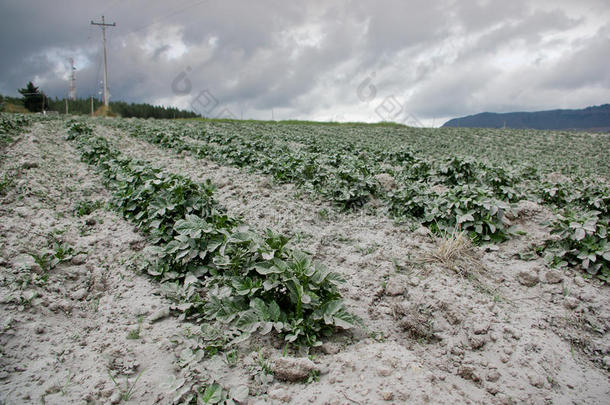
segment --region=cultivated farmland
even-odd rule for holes
[[[449,402],[498,403],[605,403],[610,394],[610,291],[610,248],[607,235],[610,218],[610,136],[606,134],[449,128],[419,129],[393,125],[337,124],[203,120],[70,119],[1,115],[0,196],[2,203],[0,286],[2,301],[0,398],[8,403],[48,402],[219,403],[445,403]]]

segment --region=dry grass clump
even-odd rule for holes
[[[476,251],[466,232],[456,229],[451,234],[446,233],[436,239],[436,248],[426,255],[429,262],[439,262],[445,267],[454,271],[462,276],[469,277],[481,273],[483,267]]]
[[[115,117],[118,115],[112,111],[111,106],[107,107],[104,105],[102,105],[95,110],[94,115],[95,116]]]
[[[16,104],[5,102],[2,112],[17,113],[27,114],[31,112],[24,107],[24,106]]]

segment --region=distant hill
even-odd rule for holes
[[[555,110],[532,112],[492,113],[486,112],[474,115],[452,119],[445,123],[443,127],[497,128],[532,129],[565,130],[584,130],[610,132],[610,104],[599,105],[576,110]]]

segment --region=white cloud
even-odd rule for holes
[[[364,0],[285,2],[279,0],[204,2],[185,0],[176,3],[136,0],[109,5],[68,0],[62,6],[25,0],[5,5],[0,28],[0,44],[4,52],[0,65],[0,93],[10,94],[33,78],[49,95],[62,97],[67,91],[68,57],[76,58],[78,95],[97,95],[101,74],[100,31],[88,23],[103,13],[118,25],[108,30],[110,88],[114,99],[189,107],[192,99],[205,88],[236,116],[270,119],[272,108],[277,118],[379,121],[376,108],[391,96],[423,123],[442,125],[441,118],[487,111],[530,110],[559,107],[581,107],[610,101],[610,79],[605,58],[610,52],[610,29],[605,25],[610,19],[610,10],[602,0],[478,1],[434,0],[368,2]],[[357,88],[367,76],[374,74],[375,97],[362,101]],[[175,94],[171,83],[183,72],[192,86],[189,94]],[[21,38],[12,35],[18,27],[29,26]],[[71,18],[65,19],[65,9],[71,9]]]

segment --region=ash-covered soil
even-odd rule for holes
[[[111,140],[124,154],[200,181],[209,179],[218,186],[215,198],[233,214],[260,231],[269,228],[293,236],[292,243],[347,278],[342,293],[350,310],[362,318],[367,328],[338,334],[310,352],[310,360],[293,360],[300,355],[276,339],[255,339],[238,347],[236,363],[221,353],[188,366],[228,387],[247,384],[250,394],[248,403],[370,404],[377,403],[566,403],[606,404],[610,395],[609,287],[576,274],[548,269],[541,260],[524,261],[517,254],[550,236],[544,224],[553,214],[533,203],[522,205],[516,222],[526,234],[493,248],[439,240],[422,228],[412,231],[406,226],[394,224],[380,209],[372,205],[359,213],[338,213],[332,206],[290,185],[279,185],[264,177],[165,150],[98,125],[94,132]],[[77,152],[64,140],[65,130],[59,121],[35,125],[6,150],[1,169],[16,179],[1,195],[0,332],[0,402],[11,403],[172,403],[171,381],[185,376],[184,351],[196,326],[167,313],[171,306],[159,284],[134,270],[147,241],[105,204],[111,198],[92,168],[79,161]],[[55,244],[71,246],[75,255],[46,271],[32,258]],[[309,382],[290,382],[286,369],[304,368],[316,378]],[[82,201],[102,202],[94,211],[81,216]],[[265,374],[263,364],[275,370],[275,377]]]

